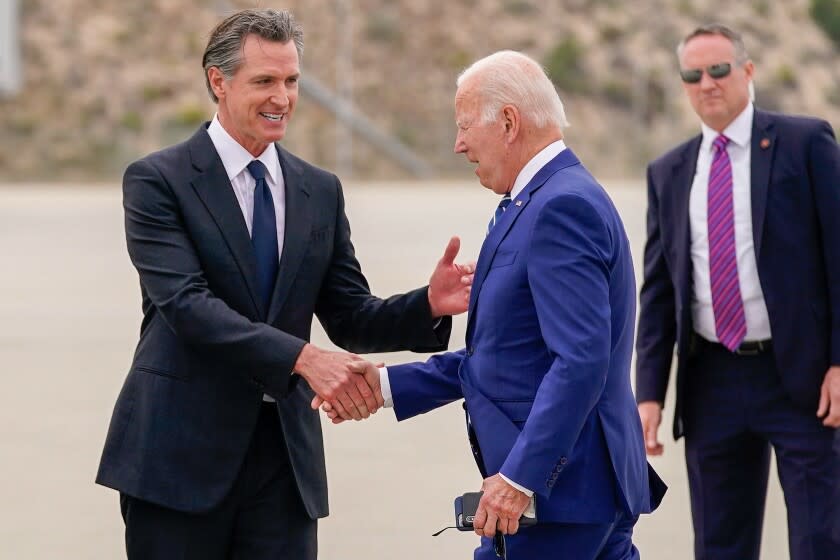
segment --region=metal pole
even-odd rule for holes
[[[337,39],[336,68],[336,88],[339,99],[347,106],[353,107],[353,85],[352,48],[353,44],[352,23],[352,0],[335,0],[336,12]],[[336,173],[342,177],[351,177],[353,172],[353,136],[351,130],[341,119],[336,119],[335,143],[336,155]]]
[[[15,94],[21,89],[22,83],[19,38],[19,13],[18,0],[1,0],[0,5],[0,93],[7,94]]]

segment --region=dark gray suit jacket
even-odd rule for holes
[[[144,318],[136,353],[114,410],[96,481],[129,495],[178,510],[196,512],[212,510],[229,492],[245,456],[264,394],[275,397],[295,477],[308,514],[314,518],[328,515],[323,443],[318,413],[310,409],[311,388],[291,370],[300,351],[309,338],[313,315],[317,315],[334,344],[358,353],[401,350],[436,351],[446,348],[451,324],[449,317],[434,329],[425,288],[383,300],[372,296],[354,253],[339,179],[277,147],[285,181],[286,232],[277,281],[269,309],[262,308],[256,286],[255,260],[246,224],[221,161],[203,125],[190,140],[145,157],[126,168],[123,184],[126,234],[129,255],[139,274]]]

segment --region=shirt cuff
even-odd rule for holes
[[[393,400],[390,385],[387,367],[379,368],[380,380],[380,388],[384,402],[384,406],[387,408],[393,407]]]
[[[534,492],[524,487],[513,481],[506,476],[500,472],[499,474],[502,479],[510,485],[526,495],[529,498],[533,496]],[[390,389],[389,394],[390,396]]]

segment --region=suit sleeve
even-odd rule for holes
[[[552,365],[540,384],[528,419],[500,470],[508,478],[547,497],[552,490],[545,485],[559,458],[570,455],[586,420],[601,396],[607,379],[611,349],[610,266],[612,251],[611,236],[603,219],[589,201],[577,195],[566,195],[553,198],[542,208],[535,224],[527,264],[528,278],[543,339],[553,357]]]
[[[830,342],[830,364],[840,366],[840,219],[840,149],[830,125],[822,121],[817,131],[811,138],[808,155],[808,167],[815,199],[815,204],[818,214],[829,299],[829,309],[831,330],[829,338]]]
[[[230,371],[246,377],[271,396],[282,397],[287,393],[293,366],[305,341],[262,323],[252,321],[232,309],[209,289],[194,245],[184,226],[176,197],[158,169],[147,160],[140,160],[127,167],[123,182],[123,199],[127,245],[130,258],[139,274],[141,285],[146,295],[171,330],[189,346],[235,365]]]
[[[445,317],[436,325],[432,317],[428,297],[428,288],[424,287],[402,294],[383,299],[373,296],[356,257],[351,238],[341,185],[336,177],[337,209],[333,257],[320,291],[316,313],[331,340],[337,345],[351,351],[361,353],[394,351],[407,349],[417,352],[432,352],[446,349],[451,329],[451,317]]]
[[[644,279],[640,294],[640,305],[638,329],[636,345],[636,398],[638,402],[653,401],[664,403],[668,385],[676,337],[676,317],[674,288],[664,254],[658,197],[653,168],[649,166],[647,172],[648,205],[647,214],[647,239],[644,251]]]
[[[456,352],[449,352],[433,356],[425,362],[417,362],[388,367],[388,371],[395,413],[398,421],[400,421],[425,413],[459,399],[464,398],[458,373],[461,364],[466,353],[463,349]]]

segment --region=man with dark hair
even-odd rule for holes
[[[317,554],[316,519],[328,515],[323,445],[318,415],[309,405],[315,393],[332,404],[343,418],[364,419],[382,405],[377,376],[355,374],[360,359],[352,354],[325,351],[308,343],[314,313],[334,343],[355,352],[403,350],[430,351],[446,348],[452,315],[466,310],[472,267],[454,264],[459,242],[454,237],[426,287],[384,300],[372,296],[354,254],[338,178],[301,160],[274,143],[283,138],[297,99],[303,32],[288,12],[248,10],[231,15],[213,30],[203,59],[207,85],[219,111],[186,142],[150,155],[128,166],[123,183],[126,233],[129,255],[139,274],[144,315],[138,349],[114,410],[96,482],[120,490],[129,559],[315,559]]]
[[[840,152],[830,125],[821,120],[770,113],[753,107],[750,90],[754,69],[739,34],[723,25],[712,25],[695,29],[678,47],[680,74],[689,100],[702,122],[702,133],[651,163],[648,169],[648,233],[637,345],[637,399],[649,455],[662,454],[658,434],[675,344],[678,356],[674,437],[684,436],[697,559],[758,560],[771,447],[775,450],[779,475],[788,510],[790,557],[795,560],[820,560],[840,557],[840,286]]]

